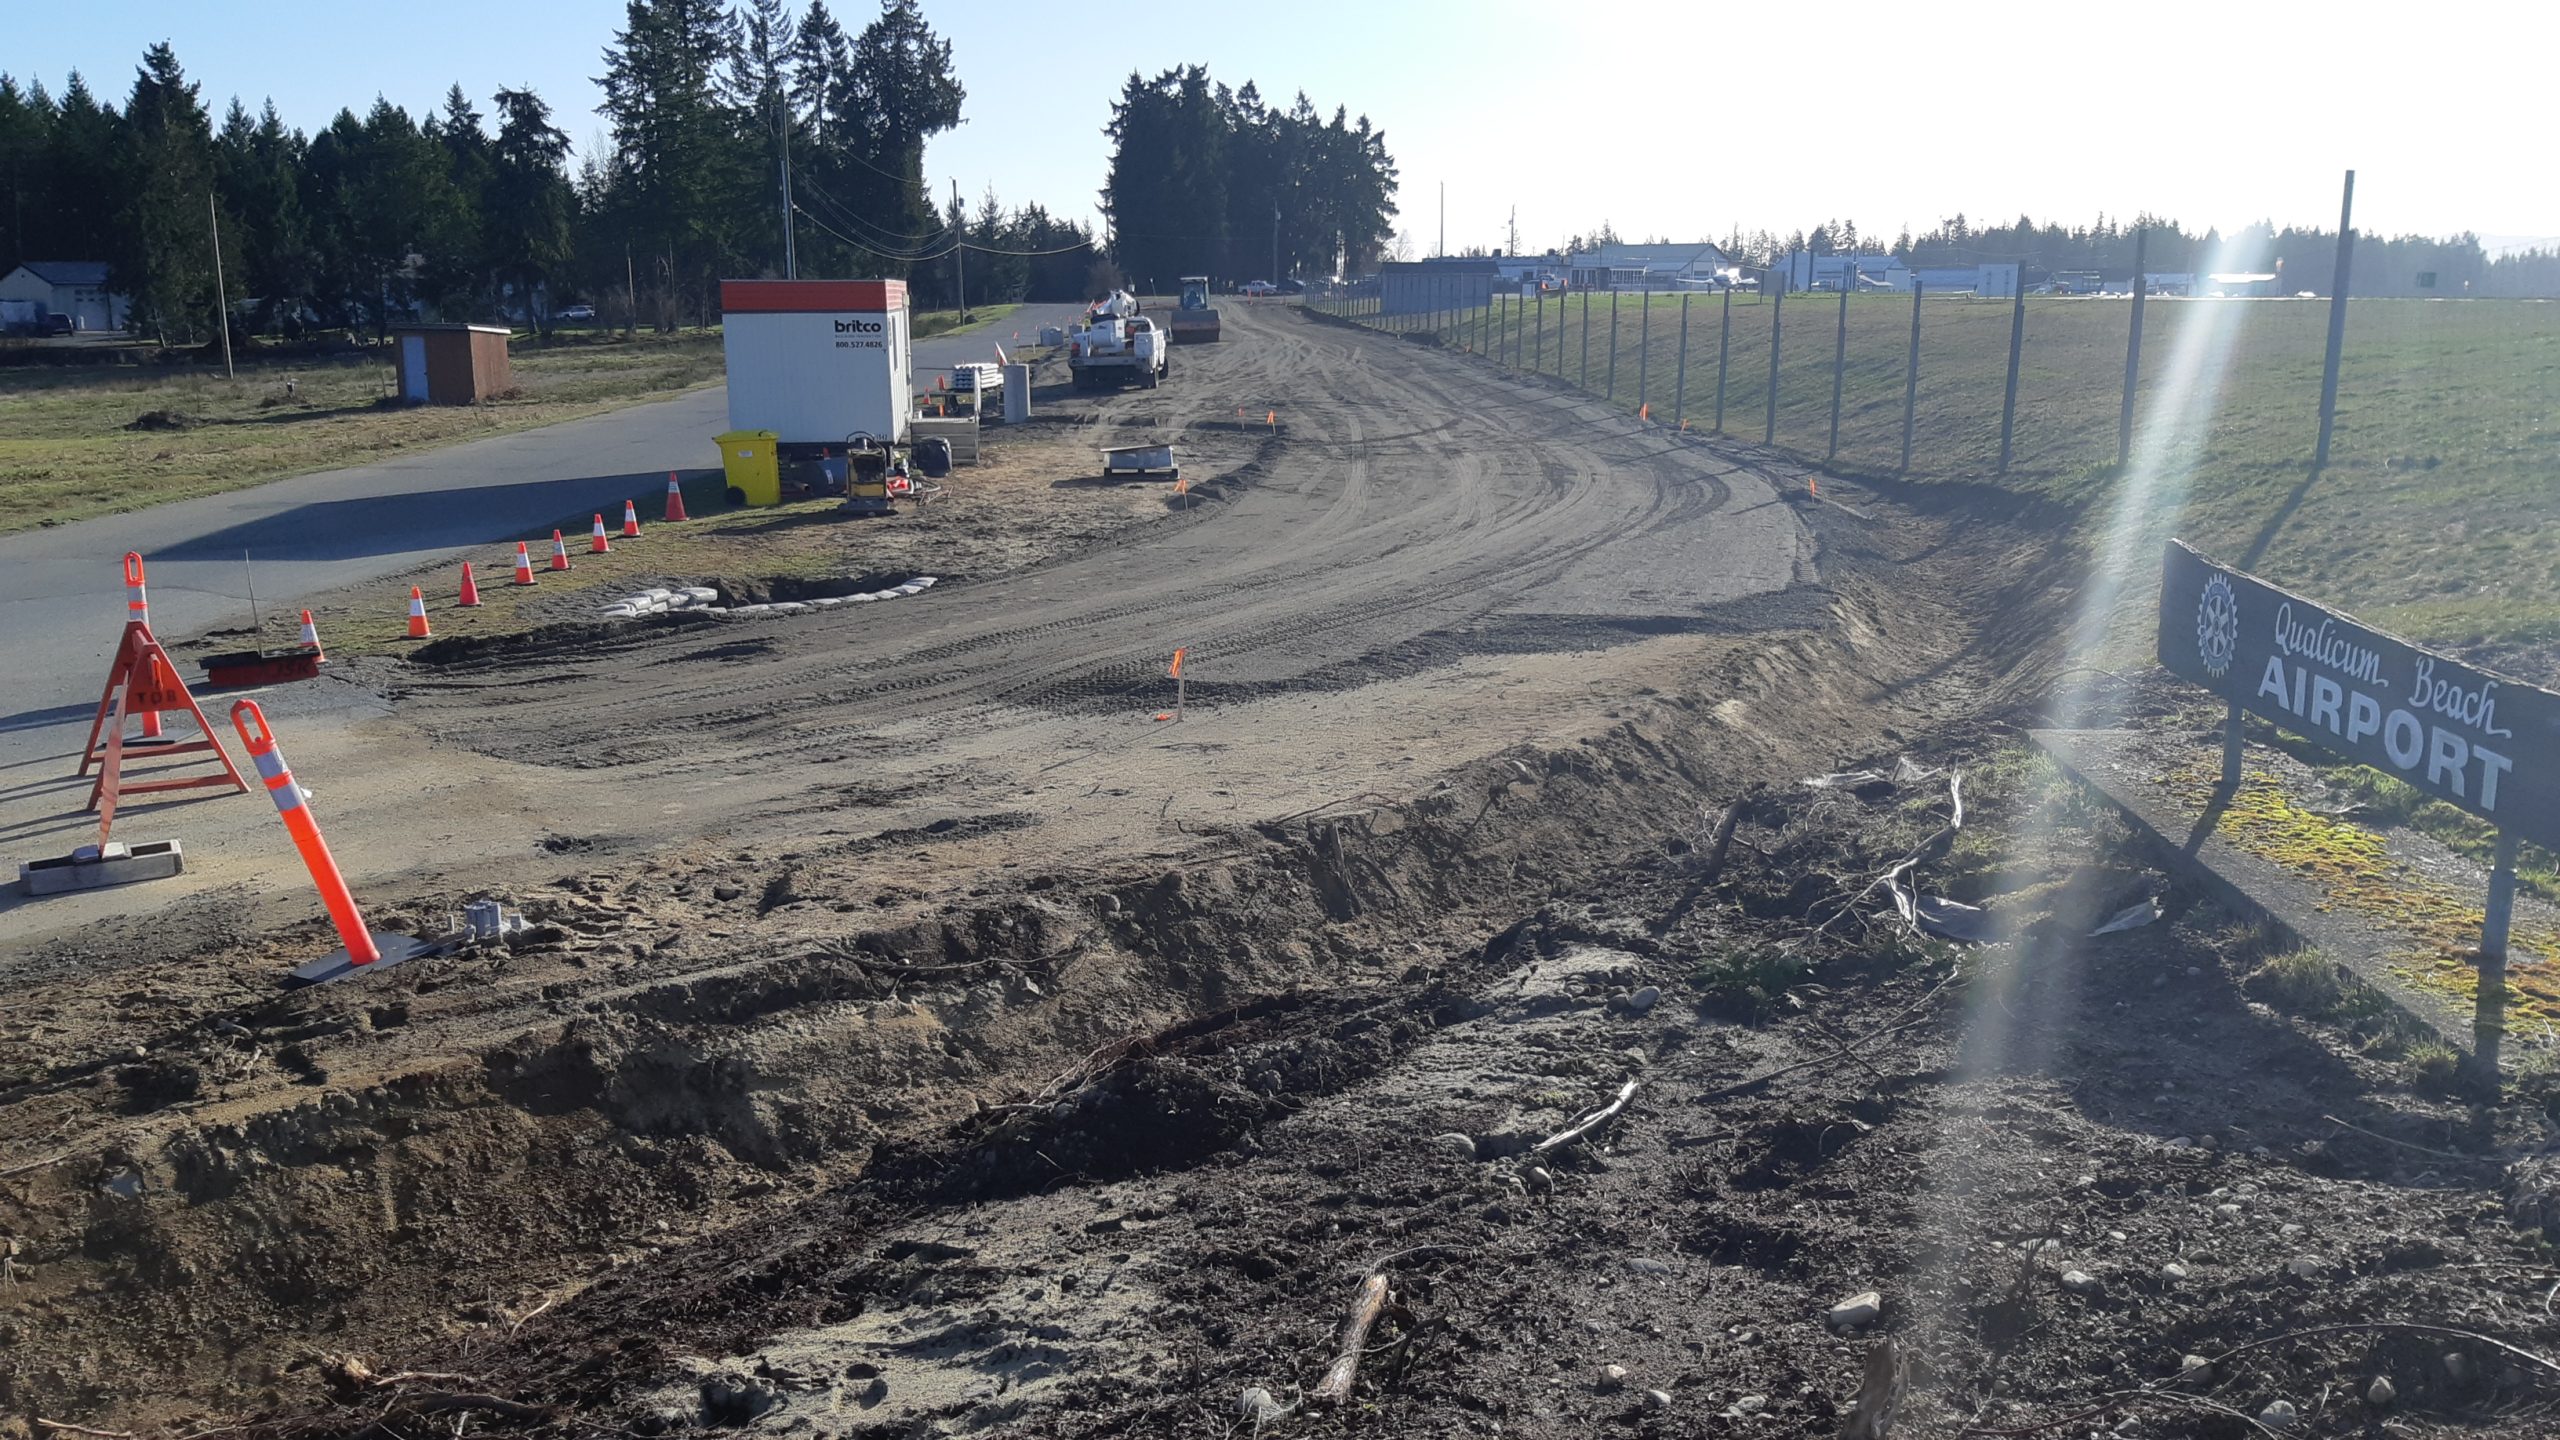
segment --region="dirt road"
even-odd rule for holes
[[[1041,425],[1094,443],[1169,438],[1200,491],[1189,506],[1017,573],[955,576],[925,596],[788,616],[563,627],[354,665],[290,721],[315,800],[379,925],[431,930],[467,898],[496,894],[534,928],[489,945],[314,990],[280,992],[290,962],[329,947],[271,834],[243,830],[177,898],[0,913],[0,1440],[31,1440],[33,1417],[178,1435],[260,1414],[274,1437],[561,1423],[574,1434],[759,1426],[817,1435],[1222,1433],[1313,1388],[1353,1284],[1389,1270],[1396,1298],[1361,1403],[1396,1407],[1398,1432],[1833,1434],[1856,1386],[1856,1328],[1824,1330],[1824,1309],[1862,1285],[1925,1354],[1920,1383],[1949,1428],[2032,1422],[2109,1385],[2151,1386],[2182,1348],[2375,1314],[2452,1315],[2476,1291],[2518,1316],[2546,1283],[2512,1233],[2394,1248],[2370,1217],[2469,1225],[2482,1158],[2435,1104],[2236,998],[2256,955],[2208,905],[2173,908],[2175,928],[2084,953],[2085,920],[2045,919],[2060,938],[1995,965],[1863,920],[1806,933],[1938,823],[1947,795],[1921,778],[1813,793],[1800,783],[1843,760],[1976,757],[2051,664],[2067,564],[2023,513],[1929,511],[1670,435],[1464,357],[1253,310],[1164,387],[1102,399],[1060,397]],[[2320,1386],[2356,1388],[2388,1362],[2414,1405],[2453,1428],[2514,1402],[2522,1384],[2492,1348],[2329,1345],[2309,1354]],[[2085,821],[2004,855],[1956,847],[1979,899],[1993,878],[2112,904],[2143,879]],[[2107,1300],[2001,1254],[2022,1239],[2065,1238]],[[2324,1116],[2459,1158],[2328,1152]],[[2214,1406],[2327,1392],[2252,1362]],[[1624,1116],[1537,1151],[1635,1079]],[[1165,658],[1185,645],[1192,686],[1173,722]],[[2014,781],[1975,802],[2018,822]]]
[[[405,712],[430,733],[509,760],[555,765],[790,763],[829,753],[851,769],[900,765],[924,731],[936,746],[980,743],[995,732],[1034,727],[1051,737],[1037,761],[1128,742],[1127,716],[1170,703],[1167,658],[1187,646],[1191,696],[1204,710],[1400,677],[1473,653],[1580,650],[1681,630],[1765,628],[1812,612],[1767,598],[1817,578],[1799,523],[1764,479],[1547,393],[1495,391],[1373,339],[1296,320],[1277,310],[1244,312],[1227,344],[1182,350],[1172,385],[1103,402],[1085,418],[1094,442],[1170,441],[1201,482],[1200,501],[1146,539],[1021,575],[936,595],[912,609],[753,629],[669,633],[591,657],[546,646],[445,668],[469,678],[404,685]],[[507,676],[540,674],[541,685],[507,688]]]

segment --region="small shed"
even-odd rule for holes
[[[470,404],[491,399],[513,388],[508,348],[510,332],[506,327],[468,324],[419,324],[393,327],[399,396],[408,403]]]

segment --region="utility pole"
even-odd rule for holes
[[[776,90],[776,119],[780,161],[782,224],[785,278],[796,278],[796,250],[788,141],[789,109],[782,94]]]
[[[1279,259],[1280,248],[1279,237],[1281,214],[1280,208],[1275,198],[1272,221],[1272,279],[1275,284],[1286,277],[1281,273]]]
[[[636,292],[636,275],[630,246],[626,243],[626,281],[629,316],[626,326],[626,339],[634,338],[636,334],[637,313]]]
[[[1445,180],[1439,183],[1439,232],[1434,256],[1446,258],[1445,242],[1445,216],[1446,212],[1445,201]]]
[[[1516,257],[1518,251],[1516,217],[1516,204],[1511,207],[1507,230],[1507,244],[1506,255]]]
[[[218,216],[214,196],[208,191],[208,214],[211,224],[212,252],[217,281],[217,304],[227,379],[235,379],[228,323],[227,290],[224,282],[220,249]]]
[[[2337,240],[2319,417],[2320,421],[2318,439],[2312,469],[2315,475],[2325,468],[2330,454],[2341,355],[2348,307],[2354,237],[2352,208],[2355,172],[2349,169],[2345,175]]]
[[[967,321],[965,298],[965,236],[966,216],[957,186],[957,180],[954,176],[951,181],[955,212],[958,217],[953,255],[955,260],[955,285],[959,324]]]

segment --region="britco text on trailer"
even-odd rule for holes
[[[773,436],[783,494],[828,488],[825,477],[842,473],[820,462],[823,455],[840,465],[850,441],[859,435],[889,446],[903,445],[908,435],[912,357],[908,289],[900,280],[729,280],[721,283],[730,433],[765,432]]]

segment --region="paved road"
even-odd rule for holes
[[[712,458],[711,437],[726,428],[726,388],[714,388],[590,418],[140,511],[0,537],[0,635],[6,635],[6,684],[0,684],[0,772],[75,751],[121,630],[121,554],[136,550],[146,557],[154,627],[172,638],[247,621],[242,551],[252,554],[259,602],[270,615],[321,592],[397,572],[577,514],[617,507],[629,495],[652,511],[668,470],[703,468]],[[919,384],[958,361],[993,359],[993,345],[1076,315],[1078,306],[1042,306],[1020,309],[995,331],[920,341],[915,348]]]

